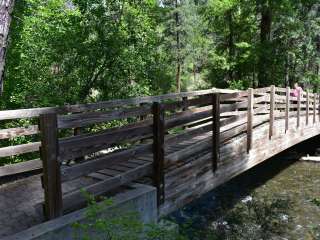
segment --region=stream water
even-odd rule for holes
[[[229,182],[208,193],[201,198],[172,214],[169,218],[178,224],[184,233],[188,235],[190,239],[254,239],[287,239],[320,240],[320,163],[297,161],[297,155],[315,154],[316,147],[320,147],[320,139],[314,139],[279,155],[233,179]]]

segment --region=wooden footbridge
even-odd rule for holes
[[[0,168],[0,178],[9,178],[21,175],[25,176],[26,172],[44,173],[31,177],[32,188],[25,187],[33,197],[30,201],[24,196],[21,209],[33,208],[36,213],[32,217],[39,216],[37,205],[43,204],[43,214],[45,218],[38,220],[52,219],[85,206],[86,202],[82,189],[97,197],[112,194],[120,189],[124,190],[129,182],[136,182],[153,185],[157,188],[159,212],[164,215],[182,206],[246,170],[299,143],[320,134],[320,99],[318,94],[304,93],[297,97],[292,97],[290,89],[272,87],[242,91],[220,90],[215,89],[158,96],[136,98],[54,108],[14,110],[0,112],[0,120],[7,124],[11,122],[24,124],[24,126],[0,130],[0,139],[12,145],[12,139],[24,137],[30,143],[0,147],[0,157],[4,158],[16,155],[37,156],[39,150],[41,158]],[[19,184],[29,182],[23,179],[13,183],[7,183],[0,187],[0,199],[16,189],[11,184]],[[1,208],[11,209],[7,206],[0,201]],[[28,119],[28,127],[23,119]],[[20,198],[18,191],[14,197]]]

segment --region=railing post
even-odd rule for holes
[[[158,207],[163,203],[165,198],[164,179],[164,147],[165,125],[165,116],[164,109],[162,104],[158,102],[154,102],[153,105],[153,171],[154,169],[153,178],[153,183],[157,190],[157,199]]]
[[[219,160],[220,156],[220,95],[219,93],[216,93],[212,94],[212,118],[213,116],[212,125],[212,168],[214,172],[217,170]]]
[[[247,116],[247,150],[248,154],[249,152],[252,148],[253,140],[253,124],[254,106],[254,91],[251,87],[248,91],[248,99]]]
[[[273,135],[274,123],[274,117],[275,101],[275,87],[273,84],[270,89],[270,114],[269,131],[269,139],[271,139]]]
[[[316,93],[313,93],[313,124],[317,123],[316,122],[316,101],[317,97],[316,99]]]
[[[310,99],[309,100],[310,97],[309,92],[307,92],[306,101],[306,125],[310,124],[309,123],[309,117],[310,111],[309,113],[310,107],[310,101],[309,103]]]
[[[62,196],[60,170],[60,164],[58,160],[58,139],[57,116],[55,113],[48,113],[50,114],[40,115],[39,128],[41,132],[41,144],[40,151],[41,157],[43,164],[43,181],[45,201],[45,215],[48,220],[56,218],[62,216],[63,214]]]
[[[318,112],[319,120],[320,122],[320,92],[318,95],[317,93],[318,99],[318,106],[317,109],[318,107]]]
[[[289,129],[289,121],[290,105],[290,87],[287,87],[286,90],[286,102],[285,117],[285,131],[286,133]]]
[[[183,106],[182,111],[187,111],[189,107],[188,104],[188,97],[184,97],[182,98]],[[183,126],[183,129],[187,129],[187,126]]]
[[[303,93],[299,92],[297,98],[297,128],[301,127],[300,126],[300,122],[301,108],[301,94]]]

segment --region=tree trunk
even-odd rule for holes
[[[270,58],[268,49],[270,48],[271,35],[272,17],[272,11],[268,0],[263,0],[260,6],[261,19],[260,26],[260,36],[261,46],[259,60],[259,65],[258,76],[259,86],[263,86],[270,85],[270,80],[268,76],[268,67],[270,62],[269,58]]]
[[[229,56],[229,64],[233,63],[235,53],[234,42],[234,33],[233,22],[232,9],[231,9],[227,11],[226,16],[229,28],[228,43],[228,44],[229,52],[228,50]],[[228,72],[228,80],[234,80],[234,76],[233,67],[230,67],[229,71]]]
[[[291,87],[290,85],[290,81],[289,68],[290,64],[289,55],[287,52],[286,56],[285,67],[285,86],[287,87]]]
[[[175,0],[175,5],[176,11],[175,16],[176,34],[176,38],[177,54],[176,59],[177,63],[176,72],[176,90],[178,93],[181,92],[181,62],[180,37],[180,33],[179,26],[180,26],[179,19],[179,15],[178,10],[177,10],[179,5],[178,0]]]
[[[0,5],[0,94],[2,94],[3,90],[3,83],[4,75],[5,61],[8,38],[11,19],[11,14],[13,10],[14,2],[14,0],[1,0]]]

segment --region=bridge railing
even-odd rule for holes
[[[70,193],[62,194],[62,185],[84,176],[88,176],[113,165],[144,155],[153,155],[153,162],[144,165],[131,171],[120,177],[115,177],[84,187],[84,190],[95,196],[99,195],[147,175],[151,175],[154,185],[158,188],[159,204],[163,201],[161,192],[163,188],[164,160],[164,148],[161,148],[170,128],[193,123],[198,119],[205,117],[208,113],[204,111],[192,112],[193,106],[202,106],[206,104],[208,96],[217,90],[207,90],[194,92],[114,101],[118,104],[109,101],[110,109],[104,107],[94,110],[86,111],[70,114],[47,113],[40,116],[41,143],[41,158],[43,162],[43,184],[45,192],[45,213],[48,219],[60,216],[65,212],[84,205],[86,201],[81,189],[76,189]],[[164,120],[165,115],[169,115],[171,120],[166,127]],[[79,129],[76,135],[70,134],[70,129]],[[176,108],[180,109],[177,113]]]
[[[84,189],[96,196],[144,176],[150,175],[154,184],[158,190],[158,204],[162,204],[165,199],[165,169],[189,157],[210,149],[212,153],[212,167],[215,172],[219,166],[219,150],[221,146],[240,134],[246,134],[248,139],[246,148],[248,152],[252,149],[253,129],[269,121],[269,136],[272,140],[274,133],[274,121],[283,118],[287,132],[291,126],[289,120],[295,117],[296,121],[295,127],[300,127],[303,117],[307,125],[320,119],[319,94],[304,93],[297,98],[292,96],[290,88],[277,88],[272,86],[267,88],[244,91],[207,90],[177,94],[170,94],[159,96],[143,97],[53,108],[26,109],[18,110],[0,111],[0,121],[8,122],[12,121],[15,127],[0,130],[0,140],[14,139],[23,136],[30,137],[30,143],[19,144],[0,148],[0,157],[11,157],[17,155],[22,157],[26,154],[38,152],[41,145],[41,157],[44,169],[43,183],[45,190],[45,214],[50,219],[61,215],[64,211],[68,211],[83,204],[85,200],[79,188],[70,193],[62,194],[62,185],[72,181],[82,176],[86,176],[104,168],[136,156],[150,154],[154,161],[131,171],[121,177],[109,179],[90,185]],[[38,160],[33,160],[22,164],[12,165],[0,168],[0,177],[9,176],[34,170],[42,171],[42,162]],[[178,144],[181,138],[202,131],[212,135],[208,139],[201,140],[192,147],[178,150],[170,153],[169,148]],[[29,123],[17,128],[20,120],[27,119]],[[36,125],[40,117],[40,128]]]
[[[124,106],[133,105],[140,106],[138,105],[150,104],[156,101],[170,101],[174,99],[181,99],[220,91],[225,92],[231,92],[227,90],[210,89],[199,91],[167,94],[158,96],[150,96],[116,100],[85,104],[68,105],[56,107],[33,108],[27,109],[8,110],[0,111],[0,165],[4,165],[4,163],[11,163],[7,165],[0,167],[0,179],[6,178],[10,179],[14,176],[27,174],[35,172],[41,172],[42,168],[42,164],[40,159],[39,148],[41,144],[40,137],[40,133],[38,126],[39,116],[43,114],[54,113],[66,115],[100,111],[109,109],[110,110]],[[74,118],[73,126],[80,126],[68,131],[76,136],[81,130],[81,125],[85,124]],[[100,120],[90,115],[90,123]],[[118,113],[118,119],[122,113],[119,110]],[[127,112],[123,114],[133,114],[133,112]],[[68,118],[61,120],[66,122]],[[69,120],[67,124],[72,124]],[[99,116],[100,119],[104,117]],[[64,127],[69,127],[65,125]]]

